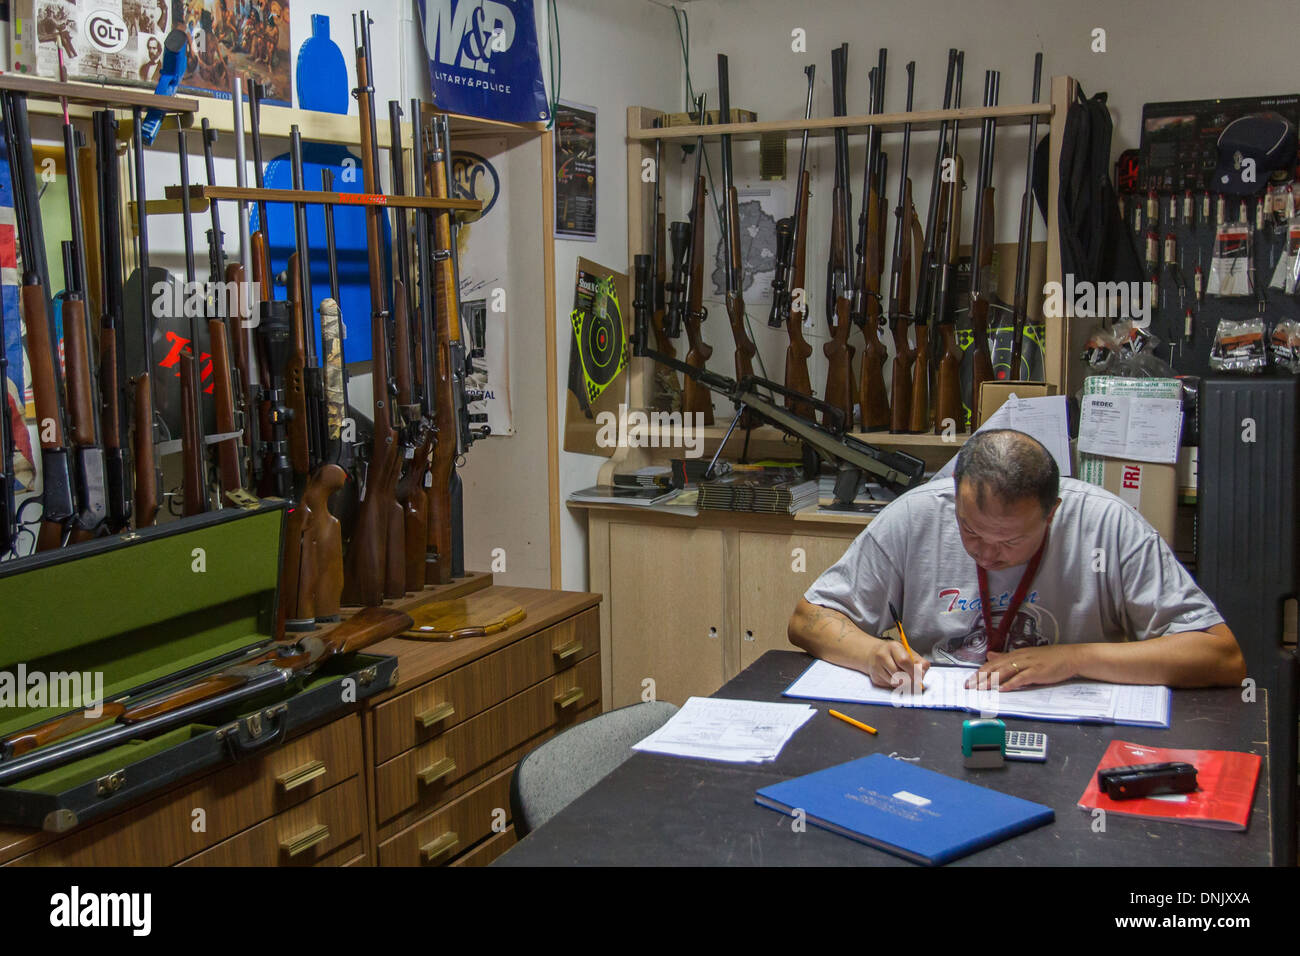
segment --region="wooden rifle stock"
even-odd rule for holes
[[[204,454],[199,423],[199,397],[196,387],[197,378],[194,367],[194,357],[192,351],[182,351],[179,358],[182,424],[182,470],[183,512],[186,517],[205,512],[207,508],[204,469]]]
[[[58,376],[53,360],[49,319],[47,315],[44,289],[33,277],[24,282],[21,293],[23,322],[27,337],[27,350],[32,379],[38,438],[43,453],[66,454],[62,422]],[[42,521],[37,537],[36,552],[53,549],[61,545],[64,532],[63,522],[46,516]]]
[[[226,326],[222,320],[213,318],[208,321],[212,359],[214,387],[213,393],[216,431],[220,434],[227,434],[236,431],[231,361],[226,336]],[[235,438],[219,441],[216,449],[218,471],[223,495],[243,488],[243,483],[241,475],[239,441]]]
[[[828,362],[825,401],[843,412],[845,423],[853,423],[853,393],[850,379],[851,361],[848,344],[851,325],[849,289],[841,289],[833,305],[836,320],[831,330],[832,337],[822,348]],[[848,227],[843,186],[834,189],[830,260],[832,264],[844,262],[847,255]],[[827,412],[823,412],[823,425],[830,426],[832,416]]]
[[[891,398],[891,433],[906,432],[910,424],[912,397],[912,368],[916,355],[910,343],[909,334],[911,327],[911,280],[913,261],[913,244],[910,240],[912,216],[912,185],[909,177],[904,184],[902,205],[897,228],[903,233],[899,241],[900,261],[895,267],[898,271],[895,307],[897,311],[891,318],[891,331],[895,347],[895,355],[892,367]]]
[[[347,473],[337,464],[327,463],[318,467],[309,479],[301,497],[301,505],[306,506],[307,514],[304,529],[305,544],[312,547],[311,573],[307,582],[311,586],[312,616],[317,621],[335,618],[339,615],[344,578],[342,536],[340,521],[327,509],[330,497],[345,485]]]
[[[945,236],[947,240],[936,303],[938,329],[941,341],[935,379],[935,434],[942,434],[950,420],[958,431],[965,431],[965,420],[962,411],[960,376],[962,351],[957,342],[955,319],[947,315],[951,296],[951,287],[959,256],[963,161],[959,153],[954,160],[955,175],[952,183],[947,184]]]
[[[84,301],[80,296],[65,298],[62,311],[63,319],[68,410],[72,445],[82,447],[95,444],[95,400],[90,371],[91,361],[85,321]]]
[[[229,287],[233,285],[238,291],[238,304],[237,313],[229,318],[230,333],[234,349],[234,363],[238,374],[242,397],[246,407],[251,400],[252,389],[249,336],[250,329],[244,324],[245,317],[250,317],[255,314],[256,306],[249,301],[245,270],[242,264],[237,262],[228,264],[225,271],[225,280]],[[251,431],[245,423],[245,445],[250,441]]]
[[[134,379],[133,424],[133,459],[134,463],[133,510],[136,529],[154,525],[158,511],[157,480],[155,472],[153,437],[153,426],[154,412],[150,373],[142,373]]]
[[[743,294],[743,278],[737,190],[732,186],[727,197],[727,214],[730,224],[729,229],[732,237],[731,250],[731,264],[736,289],[727,293],[726,304],[729,320],[736,346],[735,355],[736,380],[740,381],[753,376],[753,357],[757,351],[756,344],[750,339],[746,327],[746,311]],[[753,418],[746,413],[742,418],[742,427],[748,427]]]
[[[913,365],[911,372],[911,406],[907,432],[918,433],[928,431],[930,426],[931,407],[930,386],[931,362],[928,321],[926,316],[918,314],[913,325],[916,342]],[[924,237],[919,218],[913,208],[911,225],[913,241],[913,262],[919,264],[924,254]],[[918,275],[919,282],[926,278]]]
[[[802,395],[812,396],[812,387],[807,362],[812,353],[812,347],[803,336],[803,321],[807,313],[806,292],[806,254],[808,221],[807,212],[810,199],[810,174],[805,169],[799,183],[799,214],[794,223],[791,305],[786,324],[789,341],[786,352],[785,383],[787,388]],[[788,395],[784,404],[796,414],[810,420],[816,416],[813,405]],[[795,306],[796,294],[799,304]]]
[[[432,454],[432,484],[428,497],[428,524],[425,579],[427,584],[445,584],[451,582],[453,512],[451,500],[451,487],[457,451],[457,424],[454,404],[451,350],[451,340],[459,331],[459,304],[451,255],[453,238],[449,211],[439,211],[433,217],[433,242],[434,260],[432,289],[434,297],[434,383],[436,436]],[[445,162],[448,143],[437,142],[430,156],[430,195],[436,198],[447,198]]]
[[[654,307],[651,314],[651,328],[655,338],[657,350],[671,357],[677,358],[672,338],[668,335],[665,323],[666,299],[664,292],[667,276],[666,251],[666,218],[664,213],[660,212],[655,219],[655,231],[654,242],[656,247],[657,271],[654,277]],[[659,376],[672,379],[676,384],[676,374],[669,369],[660,367],[655,373]]]
[[[886,429],[891,425],[890,404],[884,381],[884,366],[888,356],[887,350],[881,338],[883,312],[880,301],[880,279],[883,266],[883,242],[881,193],[873,187],[868,196],[868,220],[866,234],[867,247],[864,258],[865,322],[864,332],[865,344],[861,367],[859,402],[864,432]]]
[[[427,546],[427,499],[421,481],[418,485],[412,474],[418,467],[413,457],[407,464],[406,473],[397,483],[395,497],[402,514],[400,534],[403,546],[399,554],[390,545],[389,556],[389,571],[385,578],[392,583],[400,581],[403,591],[423,589],[424,585],[424,563]],[[412,409],[412,390],[411,335],[406,288],[401,278],[394,278],[394,358],[398,408],[404,412],[415,412],[416,421],[412,427],[419,428],[419,407]],[[421,440],[415,449],[418,456]],[[411,532],[416,532],[416,538],[411,538]]]

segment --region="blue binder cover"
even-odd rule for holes
[[[930,865],[943,864],[1055,820],[1051,808],[959,780],[880,754],[875,754],[761,789],[754,798],[759,805],[792,815],[800,808],[809,823],[910,860]]]

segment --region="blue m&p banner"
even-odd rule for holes
[[[542,75],[532,0],[419,0],[435,104],[445,111],[509,122],[533,122],[549,120],[550,110]]]

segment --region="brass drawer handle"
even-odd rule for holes
[[[328,825],[318,824],[300,834],[280,843],[280,849],[292,858],[321,843],[329,838],[330,832]]]
[[[322,760],[313,760],[308,763],[280,775],[276,779],[278,785],[284,793],[288,793],[326,774],[328,769]]]
[[[563,661],[573,656],[583,650],[584,646],[582,641],[576,639],[558,648],[553,649],[553,653],[558,660]]]
[[[443,702],[422,713],[416,715],[416,720],[425,728],[449,718],[455,714],[455,706],[450,702]]]
[[[455,761],[449,757],[444,757],[419,772],[418,777],[420,782],[426,786],[453,773],[457,767]]]
[[[558,696],[554,699],[555,705],[562,709],[565,709],[572,706],[583,699],[584,695],[584,690],[580,687],[575,687],[570,690]]]
[[[429,863],[440,857],[448,854],[458,846],[460,841],[458,835],[455,831],[447,831],[429,843],[420,847],[420,852],[425,863]]]

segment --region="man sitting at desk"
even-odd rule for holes
[[[877,686],[890,687],[911,676],[918,678],[932,663],[976,666],[1004,691],[1080,677],[1109,682],[1179,686],[1236,685],[1245,677],[1245,663],[1233,633],[1157,532],[1128,505],[1099,487],[1061,476],[1054,458],[1037,440],[1016,430],[990,430],[973,435],[958,455],[953,478],[934,481],[907,493],[884,509],[854,541],[845,554],[808,589],[788,624],[790,642],[817,657],[867,674]],[[910,657],[900,642],[877,637],[893,626],[889,603],[898,608],[908,642],[922,662]]]

